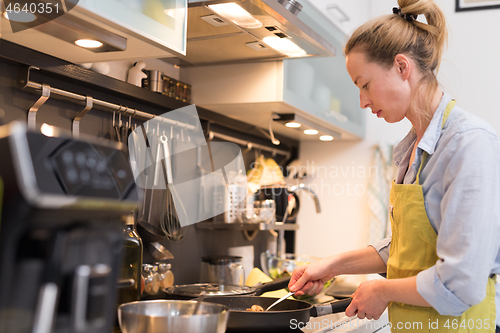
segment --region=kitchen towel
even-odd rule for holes
[[[375,167],[376,172],[370,173],[370,182],[368,188],[368,204],[370,212],[370,243],[378,241],[386,237],[390,228],[389,219],[389,198],[391,182],[395,174],[395,170],[392,158],[393,146],[388,144],[380,144],[374,146],[374,159],[373,164]]]

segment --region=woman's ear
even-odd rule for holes
[[[398,73],[404,81],[408,80],[410,74],[412,69],[412,64],[410,60],[406,55],[402,54],[397,54],[395,57],[394,61],[394,65]]]

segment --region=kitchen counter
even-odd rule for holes
[[[307,333],[345,332],[356,333],[390,333],[390,328],[388,325],[388,318],[387,311],[385,311],[379,320],[361,320],[356,318],[346,321],[345,313],[341,313],[328,315],[311,319],[306,327],[302,329],[302,332]]]

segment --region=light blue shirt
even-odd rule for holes
[[[441,314],[459,316],[470,307],[481,302],[485,298],[488,276],[493,273],[500,274],[500,145],[496,133],[486,122],[456,106],[452,110],[443,129],[441,127],[444,110],[451,98],[445,93],[436,111],[418,146],[413,164],[408,168],[411,153],[416,141],[416,134],[413,129],[394,149],[394,161],[398,168],[396,183],[414,184],[424,150],[429,154],[421,173],[420,180],[423,190],[426,211],[432,226],[438,235],[436,251],[439,258],[435,265],[417,274],[417,289],[421,296]],[[386,263],[389,256],[390,237],[372,245]],[[496,300],[497,318],[500,318],[500,287],[496,283]]]

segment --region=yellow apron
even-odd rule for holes
[[[387,278],[392,279],[411,277],[426,269],[435,265],[438,259],[436,252],[437,235],[428,218],[424,203],[423,189],[419,182],[419,176],[428,154],[424,151],[422,161],[417,174],[415,184],[397,184],[393,182],[390,196],[392,238],[390,248],[390,254],[387,264]],[[489,277],[485,299],[480,303],[471,307],[459,317],[440,315],[433,307],[422,307],[401,303],[391,302],[388,307],[389,315],[389,320],[392,326],[392,332],[495,332],[495,281]],[[442,128],[445,123],[451,110],[456,103],[453,99],[447,106],[443,117]]]

